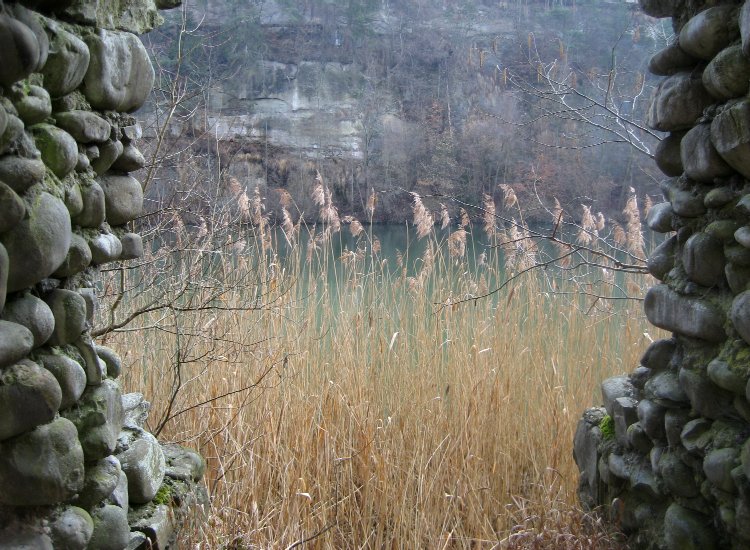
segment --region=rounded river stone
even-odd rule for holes
[[[120,239],[122,244],[122,251],[120,259],[127,260],[136,259],[142,257],[144,252],[142,239],[140,235],[136,233],[127,233],[122,235]]]
[[[667,46],[652,56],[648,63],[649,72],[656,75],[664,76],[668,76],[677,72],[690,69],[698,63],[697,59],[690,55],[681,48],[678,43],[674,43]]]
[[[114,226],[124,224],[136,218],[141,213],[143,204],[143,192],[140,184],[136,179],[131,176],[111,175],[106,175],[99,178],[100,184],[105,193],[106,213],[106,217],[109,224]]]
[[[67,209],[61,200],[47,193],[40,193],[30,199],[27,209],[27,217],[11,230],[0,235],[0,241],[5,247],[9,256],[10,268],[8,279],[8,293],[32,286],[53,273],[64,261],[70,246],[72,236],[70,219]]]
[[[77,361],[70,357],[61,353],[44,353],[36,357],[37,362],[51,373],[57,380],[62,392],[62,397],[60,407],[61,410],[75,405],[85,390],[87,385],[86,374],[83,368]]]
[[[42,122],[50,115],[52,110],[51,101],[49,94],[45,89],[39,86],[30,85],[26,91],[19,100],[14,103],[14,105],[18,111],[18,115],[27,126],[33,125]]]
[[[708,234],[700,232],[693,235],[688,239],[683,248],[682,260],[685,271],[691,280],[703,286],[710,287],[718,284],[723,280],[725,260],[722,242]]]
[[[647,317],[651,323],[658,327],[687,336],[714,342],[721,342],[727,337],[723,327],[726,318],[721,310],[697,298],[681,295],[674,291],[664,284],[660,284],[653,287],[647,292],[644,303],[644,309]]]
[[[104,222],[106,214],[105,199],[104,191],[96,181],[92,180],[87,180],[80,185],[80,189],[83,207],[80,213],[72,219],[75,224],[85,228],[97,228]]]
[[[122,142],[113,140],[107,140],[107,141],[98,146],[98,156],[91,161],[91,166],[98,176],[108,171],[122,154],[124,149]]]
[[[713,145],[726,162],[745,177],[750,177],[750,101],[743,100],[719,113],[713,120],[711,124],[711,137]]]
[[[26,432],[39,425],[51,421],[59,409],[62,397],[60,386],[52,374],[35,363],[27,360],[4,368],[0,372],[0,440],[7,439]]]
[[[0,180],[8,184],[12,189],[18,193],[23,193],[32,186],[43,181],[45,175],[46,169],[42,160],[38,159],[30,159],[9,155],[0,158]]]
[[[680,144],[685,132],[672,132],[659,142],[654,153],[654,160],[661,171],[666,175],[672,177],[680,176],[684,172],[680,150]]]
[[[75,426],[64,418],[57,418],[50,423],[43,425],[12,439],[0,442],[0,486],[4,487],[0,494],[0,504],[16,506],[43,506],[56,504],[71,498],[82,489],[84,478],[84,467],[83,452],[78,441],[78,433]]]
[[[94,526],[91,516],[84,509],[74,506],[67,506],[55,515],[54,519],[49,523],[50,535],[55,548],[64,548],[68,550],[84,550],[87,548],[92,535]]]
[[[78,148],[75,140],[71,135],[60,128],[47,124],[38,124],[31,128],[36,144],[40,151],[44,163],[54,174],[60,178],[64,177],[74,169],[78,161]]]
[[[0,64],[0,85],[7,87],[31,74],[38,66],[41,53],[38,41],[32,30],[19,21],[4,14],[0,14],[0,50],[3,54],[3,58]]]
[[[95,346],[95,350],[97,355],[105,364],[107,368],[107,376],[110,378],[115,379],[120,376],[122,368],[122,363],[120,358],[115,351],[110,348],[103,346]]]
[[[31,331],[27,328],[19,324],[3,320],[0,320],[0,368],[10,365],[20,360],[28,355],[33,348],[34,341],[34,337]]]
[[[99,265],[118,260],[122,252],[122,244],[116,236],[110,233],[102,233],[87,241],[92,253],[92,264]]]
[[[130,539],[130,529],[127,516],[127,511],[117,506],[111,505],[104,505],[93,510],[91,514],[94,524],[93,533],[89,544],[89,548],[100,550],[121,550],[127,546]]]
[[[681,158],[685,173],[690,178],[700,182],[710,183],[716,178],[726,177],[733,174],[734,170],[728,165],[718,153],[711,142],[711,132],[709,124],[698,124],[686,133],[680,143]]]
[[[39,298],[31,294],[27,293],[7,303],[0,317],[5,320],[13,322],[23,326],[30,330],[34,339],[34,348],[38,347],[44,344],[51,336],[55,328],[55,319],[52,312],[47,304]]]
[[[112,166],[114,169],[129,172],[138,170],[144,167],[146,163],[146,161],[143,155],[132,143],[128,143],[124,147],[122,154],[115,161]]]
[[[51,36],[49,56],[42,71],[45,87],[53,98],[62,97],[78,88],[82,82],[89,65],[90,57],[88,48],[84,41],[72,33],[65,30],[58,25],[54,25],[50,30]]]
[[[113,456],[108,456],[95,462],[87,464],[86,468],[84,486],[75,503],[80,506],[86,509],[90,509],[111,495],[118,483],[122,471],[119,460]]]
[[[95,113],[88,111],[76,110],[55,114],[56,121],[58,126],[66,131],[76,139],[80,143],[104,142],[110,137],[111,127],[110,123]]]
[[[710,94],[719,100],[724,101],[746,95],[750,86],[750,60],[743,54],[741,45],[736,45],[725,49],[712,60],[704,70],[702,77],[704,85]]]
[[[55,322],[55,327],[48,344],[57,346],[69,344],[78,340],[86,327],[87,308],[85,300],[78,292],[62,289],[55,289],[45,298],[54,316]]]
[[[92,253],[86,240],[78,234],[73,233],[69,250],[65,259],[58,269],[52,274],[57,277],[69,277],[86,269],[92,263]]]
[[[703,85],[702,81],[691,73],[677,73],[663,80],[657,87],[646,117],[646,122],[649,127],[661,131],[670,131],[686,130],[693,127],[702,114],[704,109],[713,103],[713,99]]]
[[[723,491],[730,493],[737,493],[737,488],[732,476],[732,471],[739,463],[739,450],[731,447],[728,448],[716,449],[707,454],[703,463],[703,470],[710,482],[716,487]]]
[[[100,29],[97,33],[85,38],[92,57],[83,83],[83,93],[94,108],[102,111],[111,110],[130,112],[141,106],[151,92],[155,74],[148,53],[138,37],[130,33]]]
[[[686,52],[696,58],[706,60],[710,60],[723,49],[741,36],[737,19],[737,7],[729,5],[721,6],[711,7],[697,14],[686,23],[680,31],[679,38],[680,47]]]
[[[87,461],[97,460],[112,454],[116,446],[119,433],[122,425],[123,413],[120,387],[116,383],[110,380],[104,380],[99,386],[88,386],[77,405],[60,413],[73,422],[79,429],[81,445]]]
[[[128,491],[130,503],[145,504],[153,499],[162,483],[165,474],[166,464],[163,452],[154,435],[140,429],[136,433],[125,430],[118,443],[118,447],[125,447],[118,455],[122,468],[128,479]]]
[[[716,546],[717,535],[713,528],[711,518],[673,503],[668,508],[664,518],[664,535],[667,550],[715,550]]]
[[[750,291],[745,291],[736,296],[733,300],[729,315],[735,329],[746,342],[750,343]]]
[[[25,205],[22,199],[6,184],[0,181],[0,212],[2,212],[2,216],[0,216],[0,233],[10,230],[22,220],[25,214]]]

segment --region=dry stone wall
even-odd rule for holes
[[[169,546],[180,511],[175,503],[186,505],[195,500],[193,488],[203,475],[204,463],[198,454],[175,446],[163,446],[143,428],[149,405],[140,394],[123,394],[117,380],[123,367],[116,353],[91,341],[90,330],[97,305],[95,286],[99,267],[109,262],[137,258],[143,254],[142,238],[127,227],[142,212],[142,185],[129,174],[145,165],[137,144],[142,130],[131,113],[146,100],[155,78],[151,62],[137,34],[148,31],[159,22],[158,8],[174,7],[175,0],[35,0],[0,2],[0,548],[124,549]]]
[[[652,128],[669,133],[656,150],[656,162],[667,177],[661,185],[665,200],[651,210],[646,221],[652,230],[666,234],[666,239],[651,255],[647,268],[659,282],[645,296],[645,311],[650,323],[672,332],[672,338],[653,342],[632,374],[606,380],[601,387],[604,407],[586,410],[575,434],[574,455],[581,472],[579,496],[586,506],[608,506],[611,519],[629,535],[635,547],[678,550],[750,547],[750,294],[750,33],[750,3],[691,0],[641,0],[642,9],[653,17],[672,17],[676,41],[650,59],[650,71],[663,77],[652,99],[647,122]]]

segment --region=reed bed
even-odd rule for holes
[[[152,293],[168,294],[173,283],[193,279],[213,284],[195,284],[174,299],[178,307],[141,314],[130,326],[109,333],[103,338],[125,358],[125,391],[142,391],[153,404],[148,426],[163,438],[195,448],[208,460],[206,481],[212,500],[209,520],[185,534],[185,548],[617,548],[623,546],[616,532],[576,505],[577,470],[572,457],[572,439],[582,409],[599,403],[599,381],[633,369],[652,336],[637,302],[622,300],[605,308],[591,307],[600,283],[590,282],[588,296],[551,279],[544,269],[523,272],[497,293],[475,300],[508,279],[507,252],[491,247],[479,261],[468,262],[470,242],[455,233],[473,229],[464,225],[443,239],[431,228],[417,258],[401,251],[396,259],[382,259],[374,229],[357,227],[358,246],[351,250],[313,232],[306,241],[273,242],[292,233],[274,233],[261,221],[238,241],[192,263],[176,261],[157,286],[139,290],[132,300],[147,303]],[[147,263],[131,273],[134,282],[122,288],[139,289],[137,273],[149,268]],[[628,284],[644,285],[644,276],[628,275]]]

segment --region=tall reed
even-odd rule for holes
[[[208,460],[207,482],[212,498],[211,520],[187,536],[196,548],[281,548],[309,539],[309,548],[491,548],[495,547],[608,548],[616,544],[613,535],[576,507],[577,470],[572,459],[571,441],[582,409],[598,402],[597,385],[604,378],[633,368],[649,337],[637,304],[628,302],[609,312],[588,312],[551,290],[547,279],[531,271],[488,299],[471,300],[503,278],[502,252],[492,249],[475,269],[456,253],[456,244],[429,234],[425,253],[411,260],[413,273],[373,253],[373,232],[359,232],[359,247],[338,257],[333,253],[337,232],[320,241],[321,230],[308,238],[309,256],[303,242],[286,243],[282,258],[279,243],[269,245],[268,228],[261,224],[260,230],[243,236],[248,249],[226,248],[221,260],[206,263],[204,277],[225,280],[227,290],[208,308],[181,312],[179,325],[153,313],[139,319],[145,330],[114,332],[106,342],[120,351],[129,367],[124,376],[126,389],[144,392],[153,403],[150,423],[163,425],[161,436],[198,449]],[[242,272],[244,284],[231,284]]]

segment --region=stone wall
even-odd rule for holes
[[[33,0],[0,2],[0,548],[119,549],[169,545],[177,502],[190,503],[183,495],[203,476],[203,461],[197,454],[177,447],[163,447],[143,428],[149,405],[140,394],[122,394],[117,380],[123,366],[114,351],[94,344],[89,332],[97,305],[95,286],[99,267],[110,262],[140,257],[143,251],[142,240],[127,225],[142,212],[142,185],[129,174],[145,165],[137,144],[142,130],[132,114],[148,97],[155,77],[151,62],[136,33],[146,32],[159,22],[158,10],[180,2],[172,0]]]
[[[631,375],[613,378],[602,383],[603,408],[586,410],[575,437],[575,458],[581,472],[579,498],[588,506],[608,505],[611,519],[629,535],[635,547],[679,549],[750,548],[750,272],[750,15],[750,3],[718,3],[699,0],[641,0],[644,11],[656,17],[671,17],[678,39],[651,59],[650,71],[663,77],[652,99],[647,124],[668,134],[656,151],[656,162],[668,178],[661,184],[665,201],[652,209],[646,222],[655,231],[666,234],[666,239],[651,255],[647,268],[659,282],[646,293],[645,311],[650,323],[674,333],[671,338],[652,343]]]

